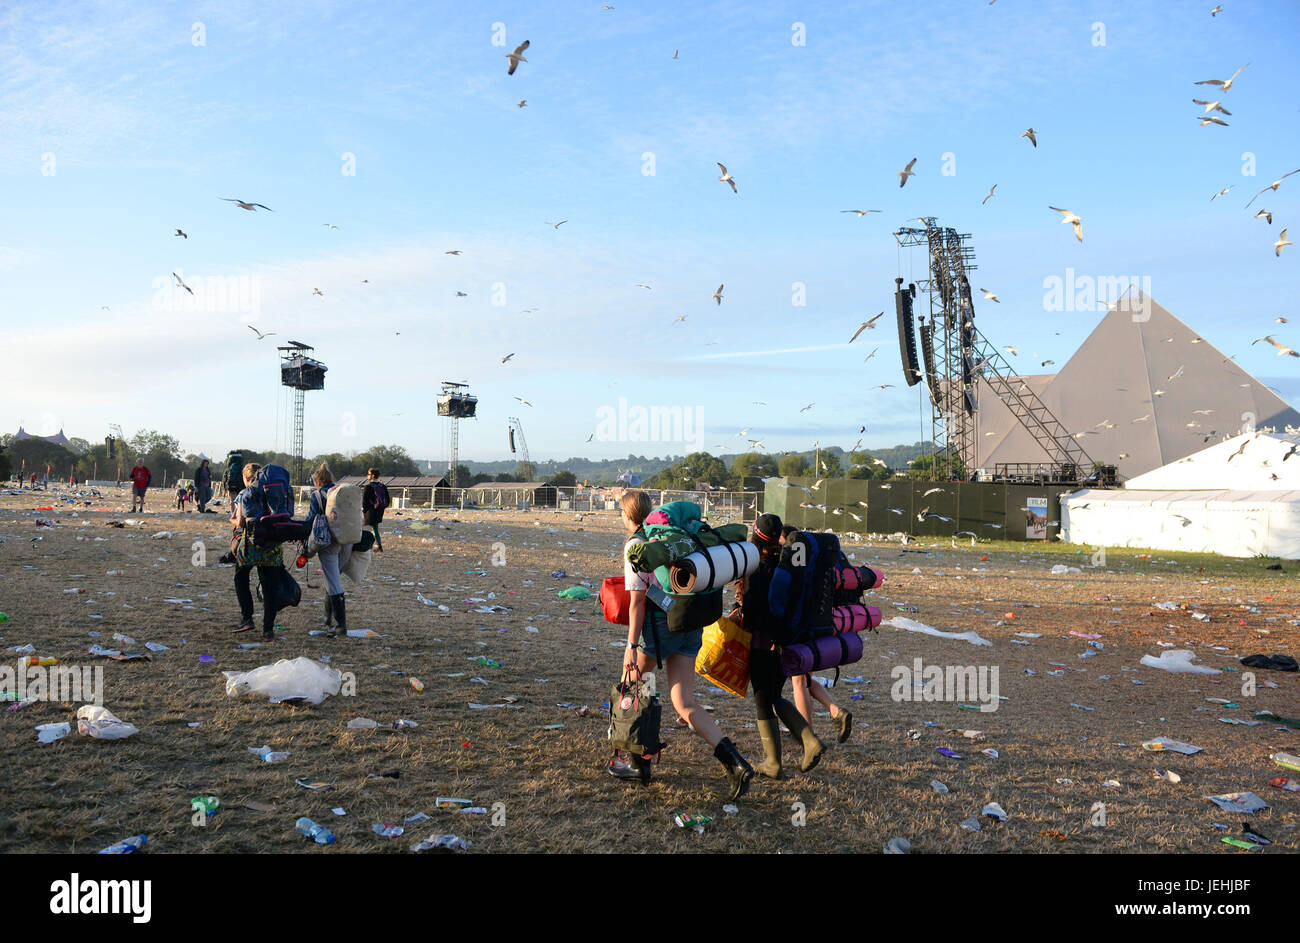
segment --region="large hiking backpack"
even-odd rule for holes
[[[361,489],[352,484],[337,484],[327,492],[325,514],[331,535],[340,544],[351,545],[360,541],[362,532]]]
[[[270,464],[260,467],[257,475],[256,484],[262,495],[267,515],[285,514],[292,515],[294,508],[294,496],[289,472],[281,466]]]
[[[769,592],[769,609],[773,618],[783,629],[774,640],[781,645],[833,632],[832,610],[835,602],[835,567],[839,554],[839,543],[836,535],[803,531],[791,535],[781,552],[780,560],[772,577]]]
[[[242,472],[244,464],[242,452],[232,451],[226,457],[226,467],[224,480],[227,490],[232,497],[240,492],[243,488]]]

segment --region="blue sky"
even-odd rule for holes
[[[893,318],[893,278],[925,269],[919,250],[898,250],[891,232],[921,214],[972,234],[979,268],[972,280],[1002,301],[976,305],[981,329],[996,345],[1016,344],[1024,373],[1039,370],[1031,354],[1063,364],[1103,314],[1044,311],[1044,279],[1064,274],[1149,277],[1153,298],[1295,405],[1300,399],[1295,360],[1249,341],[1268,332],[1300,348],[1299,248],[1272,252],[1280,228],[1300,236],[1300,173],[1243,210],[1252,193],[1300,165],[1296,3],[1230,3],[1212,19],[1209,2],[844,4],[827,2],[669,4],[616,0],[608,12],[601,2],[466,4],[274,3],[15,4],[0,9],[0,312],[7,380],[0,425],[101,439],[110,423],[173,432],[188,451],[288,445],[274,342],[308,341],[330,368],[326,391],[307,395],[307,453],[399,443],[419,458],[446,458],[446,430],[433,411],[440,379],[467,379],[480,399],[480,419],[461,424],[462,458],[506,458],[506,417],[520,417],[534,458],[743,450],[742,428],[770,450],[853,444],[887,446],[920,438],[918,388],[903,390]],[[682,407],[704,427],[698,442],[586,441],[621,396],[633,406]],[[1192,98],[1223,99],[1229,127],[1198,127]],[[1047,206],[1067,207],[1083,217],[1082,245]],[[504,53],[527,38],[527,61],[508,77]],[[1226,94],[1193,82],[1226,77],[1250,62]],[[878,327],[846,345],[861,320],[885,310]],[[275,212],[244,212],[220,197],[259,201]],[[170,281],[175,271],[198,293],[201,311]],[[901,191],[895,173],[916,156],[916,174]],[[719,160],[733,173],[739,194],[717,180]],[[882,209],[859,220],[841,208]],[[247,323],[278,335],[258,342]],[[1040,146],[1018,137],[1032,125]]]

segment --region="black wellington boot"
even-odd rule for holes
[[[334,601],[334,612],[337,624],[337,630],[340,635],[346,635],[347,628],[346,621],[345,598],[345,594],[339,594],[331,597]]]
[[[324,599],[324,613],[325,619],[324,626],[328,628],[334,626],[334,620],[333,597],[327,595]]]
[[[715,749],[715,756],[725,767],[731,786],[729,797],[731,801],[737,800],[746,793],[754,772],[752,768],[741,755],[735,746],[728,738],[724,738]]]

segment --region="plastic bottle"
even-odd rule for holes
[[[136,852],[146,844],[148,837],[144,834],[140,834],[126,839],[102,850],[99,854],[127,854]]]
[[[346,726],[351,729],[373,729],[380,726],[378,722],[368,718],[356,718],[349,721]]]
[[[335,842],[336,838],[330,830],[306,817],[302,817],[296,821],[296,829],[302,836],[312,838],[317,844],[330,844]]]
[[[410,684],[413,689],[418,692],[422,692],[424,689],[424,684],[419,679],[412,677],[410,680]]]

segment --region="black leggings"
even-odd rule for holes
[[[759,720],[775,720],[776,716],[773,709],[775,704],[782,699],[782,692],[786,678],[781,668],[779,653],[769,650],[752,650],[750,656],[750,679]]]
[[[250,584],[250,572],[254,566],[240,566],[235,569],[234,580],[235,590],[241,611],[241,624],[250,624],[253,619],[254,607]],[[272,580],[276,568],[259,566],[257,569],[263,597],[263,632],[273,632],[276,612],[271,601],[275,595]]]

